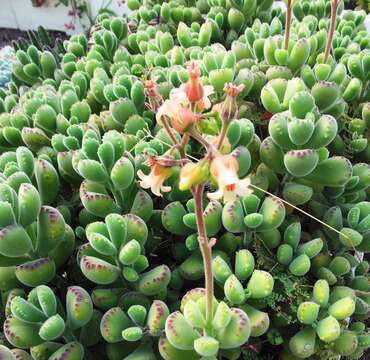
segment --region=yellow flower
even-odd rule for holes
[[[216,192],[207,194],[211,200],[217,200],[222,199],[226,202],[235,200],[238,196],[245,196],[249,195],[252,191],[250,188],[250,180],[251,179],[247,178],[240,180],[237,173],[238,169],[238,164],[236,159],[231,155],[224,155],[216,157],[212,162],[210,169],[211,174],[217,182],[219,188]]]
[[[201,183],[207,181],[209,174],[209,165],[208,161],[202,161],[196,164],[191,162],[188,163],[183,166],[180,173],[179,189],[182,191],[189,190],[193,186]]]
[[[219,150],[219,152],[223,155],[231,153],[232,147],[227,137],[225,136],[221,147]],[[215,146],[217,145],[219,140],[219,136],[210,136],[206,138],[209,142],[211,144]]]

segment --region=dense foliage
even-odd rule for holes
[[[370,249],[370,131],[370,37],[364,28],[365,12],[344,10],[339,0],[306,0],[289,2],[286,11],[269,0],[212,0],[156,2],[127,1],[133,12],[127,21],[102,12],[88,35],[74,35],[62,44],[54,44],[45,32],[33,33],[31,44],[22,41],[15,44],[17,58],[7,90],[0,90],[0,284],[3,331],[0,359],[69,360],[94,359],[122,360],[309,359],[361,359],[370,345],[367,323],[370,303],[369,264],[365,258]]]

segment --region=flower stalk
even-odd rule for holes
[[[288,50],[290,35],[291,26],[292,14],[292,8],[291,4],[292,0],[288,0],[287,3],[286,21],[285,25],[284,44],[284,49],[287,50]]]
[[[182,164],[184,167],[186,158],[185,148],[190,138],[191,137],[203,145],[207,152],[206,158],[212,157],[214,146],[205,139],[198,131],[195,126],[195,122],[200,118],[200,112],[205,108],[209,107],[208,95],[214,91],[212,87],[204,87],[200,82],[200,70],[195,64],[191,64],[188,68],[189,76],[189,81],[181,87],[181,91],[170,95],[170,100],[164,103],[157,113],[157,120],[165,129],[173,143],[172,149],[177,149],[180,153]],[[209,172],[199,167],[199,173],[195,170],[184,176],[183,183],[184,188],[191,188],[195,204],[195,212],[198,236],[199,247],[201,251],[203,261],[205,281],[206,301],[206,310],[205,335],[212,336],[214,285],[212,265],[212,250],[215,240],[210,241],[207,236],[204,216],[203,211],[203,201],[205,182],[207,180],[202,178]],[[224,123],[219,140],[220,148],[227,133],[228,123]],[[165,116],[169,117],[172,125],[182,136],[181,142],[177,140]],[[186,165],[191,167],[191,163]]]
[[[162,196],[161,192],[168,192],[171,188],[163,184],[171,175],[171,166],[181,166],[179,186],[180,191],[191,190],[193,197],[199,247],[202,255],[205,284],[206,315],[203,330],[205,336],[213,337],[213,316],[214,282],[212,249],[216,242],[216,238],[208,239],[203,209],[203,202],[205,186],[212,177],[217,182],[218,188],[216,192],[206,194],[211,199],[221,199],[225,202],[231,201],[240,196],[244,196],[252,192],[249,188],[250,178],[238,179],[238,161],[231,155],[222,155],[222,149],[226,141],[227,133],[230,123],[237,118],[238,110],[237,96],[244,90],[244,84],[236,85],[229,83],[224,86],[225,96],[224,101],[214,106],[215,115],[221,119],[222,125],[219,135],[209,140],[197,129],[197,123],[202,117],[203,111],[211,107],[208,96],[214,92],[212,86],[203,86],[200,80],[201,70],[193,63],[188,67],[189,81],[170,93],[169,99],[164,101],[156,113],[157,122],[163,127],[170,137],[172,145],[166,155],[148,158],[151,169],[150,175],[145,175],[139,170],[140,185],[144,188],[151,188],[152,193],[158,196]],[[185,148],[191,137],[205,148],[205,154],[203,158],[194,162],[188,160],[185,153]],[[169,154],[176,149],[180,152],[180,159],[176,160]],[[174,131],[181,135],[181,140],[176,137]]]
[[[326,45],[323,62],[324,63],[326,64],[328,60],[332,46],[333,39],[336,21],[338,5],[340,0],[332,0],[331,5],[331,14],[329,31],[328,35],[328,39]]]
[[[206,324],[205,329],[206,335],[211,335],[212,333],[213,303],[214,285],[212,265],[212,247],[207,236],[206,231],[204,218],[203,211],[203,203],[204,183],[194,187],[192,190],[195,202],[195,211],[197,226],[199,246],[202,254],[204,269],[205,280],[206,298]]]
[[[227,132],[228,128],[228,124],[224,123],[223,122],[221,129],[220,135],[219,136],[217,146],[216,144],[216,149],[219,150],[221,149],[225,139]]]
[[[216,147],[217,151],[221,149],[225,139],[229,125],[236,117],[238,112],[237,96],[242,92],[244,88],[243,84],[236,86],[230,83],[225,83],[224,90],[226,94],[225,100],[220,104],[215,106],[219,108],[219,115],[222,121],[222,125],[221,130]]]

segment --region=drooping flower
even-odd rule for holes
[[[162,192],[167,192],[171,191],[171,186],[164,186],[163,183],[172,175],[173,171],[172,166],[166,166],[165,158],[163,161],[153,156],[149,156],[147,163],[150,166],[151,170],[149,174],[145,175],[142,170],[138,170],[137,174],[140,179],[139,183],[142,188],[147,189],[151,189],[152,193],[158,196],[162,196]]]
[[[229,122],[236,118],[236,117],[238,110],[237,97],[241,92],[244,88],[244,84],[241,84],[237,86],[230,83],[226,83],[224,86],[224,91],[226,92],[226,96],[225,100],[221,103],[220,108],[220,115],[224,122]]]
[[[163,126],[162,118],[165,116],[170,119],[171,125],[177,132],[182,133],[188,130],[196,121],[197,117],[192,111],[188,100],[185,93],[181,91],[177,91],[170,94],[170,99],[166,100],[163,104],[158,110],[156,116],[157,122]]]
[[[231,155],[222,155],[217,157],[212,161],[210,169],[211,174],[217,182],[218,186],[218,190],[213,193],[208,193],[208,197],[213,200],[223,199],[226,202],[235,200],[239,196],[245,196],[249,195],[252,191],[250,188],[250,180],[248,177],[240,180],[237,173],[238,169],[238,163],[236,159]]]
[[[211,103],[207,96],[213,93],[213,86],[203,86],[198,78],[200,74],[200,70],[194,65],[189,72],[194,75],[189,76],[189,81],[181,86],[180,88],[172,90],[169,97],[159,108],[156,115],[156,119],[159,124],[163,126],[163,117],[167,117],[170,121],[173,128],[180,133],[187,131],[199,118],[199,114],[198,113],[211,106]]]

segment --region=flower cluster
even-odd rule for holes
[[[210,108],[211,104],[209,98],[214,92],[213,87],[208,85],[204,86],[201,82],[201,71],[193,61],[188,67],[188,74],[189,80],[179,88],[171,91],[169,99],[165,101],[157,108],[160,103],[160,97],[156,90],[155,84],[151,81],[145,82],[145,88],[149,98],[149,105],[152,110],[157,109],[156,117],[158,124],[163,126],[165,121],[169,121],[171,127],[181,134],[192,133],[192,128],[196,131],[197,124],[202,118],[202,111]],[[182,191],[202,182],[206,183],[212,178],[218,186],[218,191],[207,194],[210,199],[222,199],[226,202],[235,200],[237,196],[245,196],[251,193],[249,177],[240,181],[238,174],[238,163],[235,157],[229,154],[225,155],[220,154],[219,150],[225,140],[225,131],[217,138],[217,144],[210,143],[204,158],[201,162],[211,164],[206,166],[192,163],[186,163],[181,172],[179,186]],[[162,184],[171,176],[171,168],[159,164],[160,162],[153,157],[147,162],[151,169],[150,175],[144,175],[140,169],[138,175],[141,180],[140,184],[144,189],[151,188],[154,195],[161,196],[161,192],[169,192],[171,188]],[[223,121],[225,130],[238,113],[237,95],[243,90],[244,85],[237,86],[227,83],[224,88],[225,92],[225,100],[213,107],[218,110]]]

